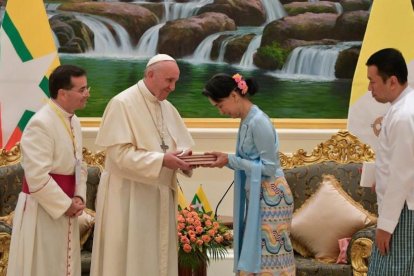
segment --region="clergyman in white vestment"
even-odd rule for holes
[[[14,217],[7,276],[34,276],[81,275],[80,244],[78,218],[85,207],[87,170],[82,161],[82,135],[79,119],[74,115],[74,111],[84,107],[89,97],[86,73],[83,69],[70,65],[61,65],[52,72],[49,79],[49,88],[51,99],[31,118],[22,135],[21,144],[22,158],[21,162],[24,172],[23,190],[19,195]]]
[[[193,172],[188,164],[177,157],[178,154],[190,154],[194,143],[178,112],[166,98],[175,88],[175,84],[179,77],[179,68],[174,59],[168,55],[160,54],[150,59],[144,74],[144,79],[114,97],[109,103],[105,110],[95,144],[105,148],[106,152],[105,168],[101,176],[97,197],[96,220],[93,245],[91,275],[96,276],[150,276],[174,276],[178,274],[176,218],[177,206],[176,191],[177,187],[176,178],[177,170],[189,175]]]

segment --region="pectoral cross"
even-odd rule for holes
[[[169,146],[165,144],[164,139],[161,139],[162,143],[160,146],[164,153],[166,153],[169,148]]]

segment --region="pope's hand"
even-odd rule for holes
[[[165,153],[164,155],[163,162],[163,166],[173,170],[180,169],[184,171],[190,170],[191,168],[191,166],[189,164],[177,157],[180,154],[182,154],[182,151],[175,151],[177,152],[173,152]]]

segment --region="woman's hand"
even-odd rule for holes
[[[204,154],[211,154],[216,156],[216,161],[211,164],[205,166],[210,167],[216,167],[221,168],[226,165],[228,164],[228,155],[227,153],[217,152],[209,152]]]

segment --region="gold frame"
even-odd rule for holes
[[[345,164],[353,162],[357,162],[361,163],[365,161],[375,161],[375,154],[369,145],[363,143],[355,136],[350,133],[346,130],[340,130],[329,139],[317,145],[311,153],[308,153],[302,149],[297,150],[296,152],[289,156],[283,153],[279,153],[281,165],[285,169],[290,169],[295,167],[309,165],[326,161],[334,161],[341,164]]]
[[[283,128],[284,129],[347,129],[347,119],[271,119],[274,126],[279,129]],[[214,118],[184,118],[184,122],[188,128],[238,128],[240,119]],[[101,118],[97,117],[81,117],[80,119],[82,127],[100,127]]]

